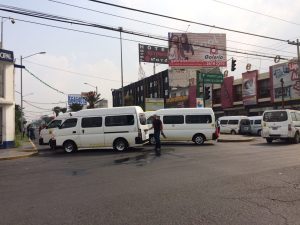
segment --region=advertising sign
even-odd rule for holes
[[[153,63],[168,64],[168,48],[161,47],[157,46],[153,46],[147,45],[139,44],[139,62],[148,62]]]
[[[196,98],[196,108],[203,108],[204,106],[203,98]]]
[[[169,66],[174,67],[226,67],[227,65],[226,51],[224,51],[226,48],[226,34],[218,33],[168,33],[169,47],[169,52],[168,56],[169,62]]]
[[[282,91],[285,100],[295,100],[300,99],[300,82],[298,74],[298,67],[297,62],[290,61],[292,62],[279,64],[270,67],[270,74],[272,89],[271,87],[272,93],[271,92],[272,102],[280,102],[282,99]],[[283,79],[283,88],[282,90],[281,83],[281,79]]]
[[[78,94],[71,94],[69,95],[68,96],[68,105],[77,104],[82,105],[86,105],[87,103],[85,99]]]
[[[197,70],[193,69],[177,69],[171,68],[173,69],[169,69],[168,73],[169,79],[169,86],[172,87],[189,87],[191,83],[192,82],[196,80],[196,76]]]
[[[159,109],[163,109],[164,107],[164,99],[162,98],[145,98],[145,111],[155,111]]]
[[[253,105],[257,104],[257,81],[258,71],[256,70],[252,71],[249,71],[242,74],[242,91],[243,101],[244,105]]]
[[[224,81],[221,87],[221,104],[223,109],[228,108],[234,107],[233,106],[233,87],[234,77],[232,76],[230,77],[228,77],[224,78]]]
[[[13,62],[14,62],[14,56],[12,51],[4,50],[5,49],[0,49],[0,61]]]

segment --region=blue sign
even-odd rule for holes
[[[87,103],[85,99],[79,95],[68,95],[68,105],[77,104],[82,105],[86,105]]]
[[[14,56],[12,51],[4,50],[5,49],[0,49],[0,61],[12,62],[13,64],[14,60]]]

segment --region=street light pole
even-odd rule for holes
[[[1,46],[0,47],[3,48],[3,26],[4,20],[3,22],[3,17],[1,17]]]
[[[85,82],[84,84],[88,85],[95,88],[96,90],[96,94],[98,94],[98,87]]]
[[[21,131],[22,133],[24,128],[23,111],[23,73],[22,75],[23,67],[23,59],[28,58],[35,55],[40,54],[44,54],[47,52],[37,52],[39,53],[35,53],[25,57],[20,56],[20,61],[21,67],[20,76],[21,92],[20,90],[21,98]],[[21,136],[22,138],[24,137],[22,136]]]
[[[124,106],[124,93],[123,78],[123,63],[122,48],[122,32],[123,28],[121,27],[119,27],[120,35],[120,45],[121,61],[121,79],[122,95],[122,106]]]

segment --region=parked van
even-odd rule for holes
[[[59,129],[54,132],[54,137],[51,141],[51,147],[63,147],[66,152],[70,153],[82,149],[88,149],[106,147],[112,147],[118,151],[123,151],[130,147],[137,146],[149,140],[148,128],[144,112],[140,106],[131,106],[129,107],[120,107],[82,110],[78,112],[73,116],[65,120],[59,128]]]
[[[280,139],[293,142],[294,143],[299,143],[300,121],[300,111],[284,109],[282,110],[269,110],[265,111],[263,115],[262,132],[262,137],[266,138],[266,141],[269,143],[276,139]]]
[[[151,116],[155,114],[160,117],[163,125],[163,131],[166,137],[161,139],[161,141],[192,141],[196,144],[201,145],[206,141],[211,140],[215,140],[219,137],[216,129],[215,116],[213,110],[210,108],[175,108],[173,109],[161,109],[156,111],[149,114],[147,120],[150,127],[152,126],[152,121]],[[153,135],[154,131],[152,128],[149,135],[149,144],[155,144],[155,139]]]
[[[50,139],[53,137],[53,132],[59,128],[62,123],[65,119],[70,117],[70,114],[68,113],[66,113],[58,116],[49,123],[45,128],[40,131],[39,138],[39,144],[41,145],[45,144],[49,144]],[[72,114],[74,114],[73,111]]]
[[[219,118],[220,129],[220,133],[237,134],[249,134],[250,132],[250,121],[247,116],[225,116]]]
[[[251,134],[261,136],[262,126],[262,116],[251,116],[253,117],[248,117],[250,121],[251,133]]]

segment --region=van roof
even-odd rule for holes
[[[225,116],[221,117],[217,120],[223,120],[238,119],[248,119],[248,117],[246,116]]]
[[[262,116],[252,116],[248,117],[250,120],[255,120],[262,119]]]
[[[87,109],[81,110],[75,113],[74,116],[94,116],[107,114],[112,115],[116,114],[117,115],[121,113],[123,114],[126,113],[143,113],[143,109],[141,107],[137,106],[127,106],[123,107],[119,107],[105,108],[101,108]]]

